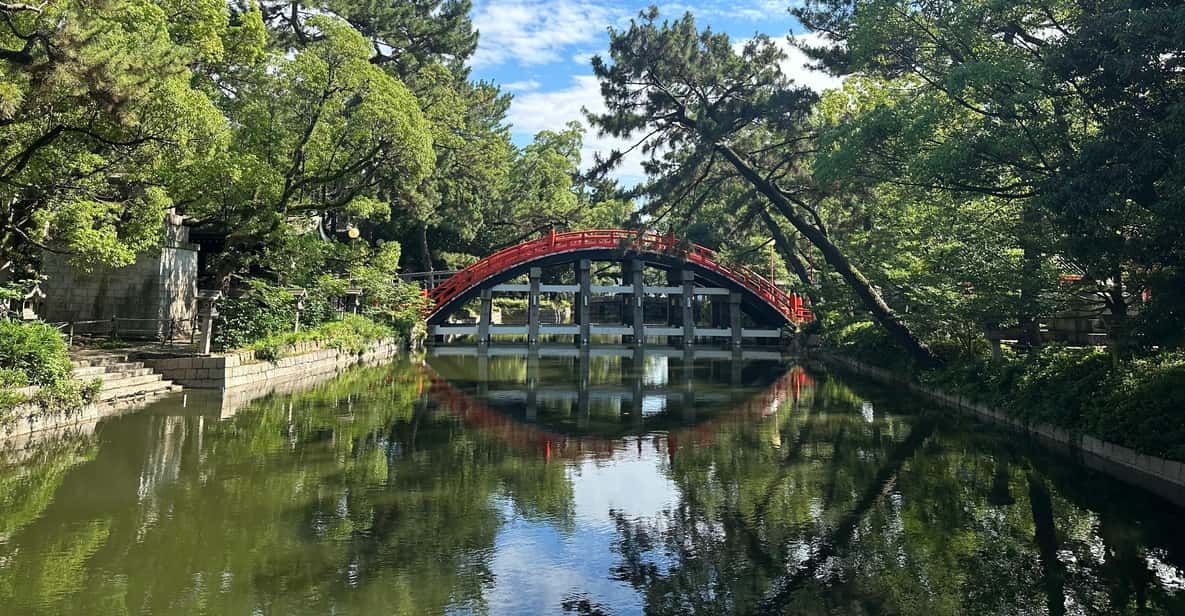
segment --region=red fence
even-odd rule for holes
[[[506,270],[546,256],[583,250],[602,249],[655,253],[677,257],[722,275],[748,289],[796,324],[813,320],[813,315],[800,296],[782,290],[768,280],[745,267],[732,267],[718,262],[714,251],[695,244],[681,244],[674,236],[625,230],[586,230],[562,233],[553,232],[543,237],[501,250],[456,273],[443,283],[430,291],[428,295],[434,302],[433,313],[476,285]]]

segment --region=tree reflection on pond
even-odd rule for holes
[[[221,398],[195,395],[162,399],[140,412],[106,420],[93,431],[6,454],[0,480],[0,602],[6,614],[205,613],[313,613],[840,614],[1185,613],[1185,548],[1174,533],[1181,511],[1033,448],[1020,439],[843,376],[787,365],[776,359],[695,358],[682,353],[629,353],[619,357],[566,353],[564,357],[443,355],[345,374],[301,393],[267,396],[222,419]]]

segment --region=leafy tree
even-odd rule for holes
[[[1025,253],[1019,310],[1022,325],[1039,313],[1037,271],[1048,254],[1084,272],[1088,287],[1108,313],[1112,341],[1125,348],[1130,338],[1129,316],[1146,290],[1155,301],[1148,317],[1162,317],[1158,330],[1163,339],[1180,341],[1185,323],[1170,314],[1180,311],[1181,236],[1181,103],[1185,82],[1180,66],[1182,7],[1176,2],[947,2],[925,3],[894,1],[856,4],[839,0],[811,0],[794,12],[810,28],[825,35],[825,45],[805,49],[834,73],[860,73],[876,84],[876,97],[835,132],[831,157],[843,171],[832,177],[922,187],[953,200],[986,195],[1014,210],[1016,239]]]
[[[217,220],[230,231],[227,271],[252,254],[258,257],[265,246],[294,231],[333,232],[359,220],[389,218],[392,204],[404,201],[433,170],[431,131],[414,97],[403,84],[368,61],[372,52],[367,40],[343,21],[330,17],[312,17],[305,23],[318,31],[319,38],[290,57],[275,54],[247,74],[234,94],[221,102],[236,126],[228,154],[207,164],[191,177],[189,188],[193,201],[188,211],[202,219]]]
[[[223,13],[196,9],[173,13],[160,3],[142,0],[59,1],[36,4],[0,3],[0,169],[0,277],[7,277],[15,270],[33,266],[42,249],[71,254],[79,265],[128,265],[138,252],[158,243],[162,213],[175,205],[177,176],[187,161],[209,157],[217,151],[226,129],[222,118],[205,94],[191,86],[187,64],[214,53],[228,31]]]
[[[758,36],[736,52],[727,35],[698,30],[690,14],[674,22],[657,23],[658,11],[653,7],[623,31],[610,31],[610,63],[599,57],[593,59],[594,72],[600,80],[608,111],[589,118],[602,131],[622,138],[643,132],[642,147],[653,154],[649,172],[668,176],[674,186],[696,187],[713,173],[728,173],[746,182],[819,251],[866,308],[921,365],[935,365],[938,360],[831,237],[815,206],[825,193],[802,173],[810,142],[807,120],[816,96],[807,89],[794,86],[778,67],[784,55],[768,37]],[[652,160],[657,147],[673,152],[662,161]],[[620,159],[616,153],[603,163],[610,165]]]

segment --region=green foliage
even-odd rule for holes
[[[0,323],[0,369],[12,370],[25,374],[29,384],[44,386],[69,380],[71,372],[71,365],[65,342],[56,328],[40,322],[28,323],[3,319]]]
[[[1087,407],[1085,420],[1088,431],[1099,438],[1153,455],[1185,461],[1185,353],[1178,351],[1134,360],[1126,364],[1108,379],[1092,404]]]
[[[249,279],[246,290],[236,297],[229,298],[219,303],[214,342],[219,348],[226,349],[244,348],[256,341],[294,329],[296,324],[295,299],[291,292],[284,288],[272,285],[257,279]]]
[[[30,385],[28,375],[22,370],[11,368],[0,368],[0,389],[11,388],[22,388]]]
[[[395,329],[358,315],[346,315],[342,320],[322,324],[316,327],[299,331],[272,335],[253,343],[248,347],[255,350],[256,358],[269,361],[275,361],[287,355],[293,346],[302,342],[317,342],[323,347],[331,348],[350,354],[360,354],[376,341],[396,338],[397,334]]]

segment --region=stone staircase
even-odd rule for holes
[[[97,402],[102,403],[153,395],[180,390],[180,386],[174,384],[140,362],[128,361],[127,355],[116,352],[93,350],[81,350],[71,352],[74,377],[82,381],[102,380]]]

